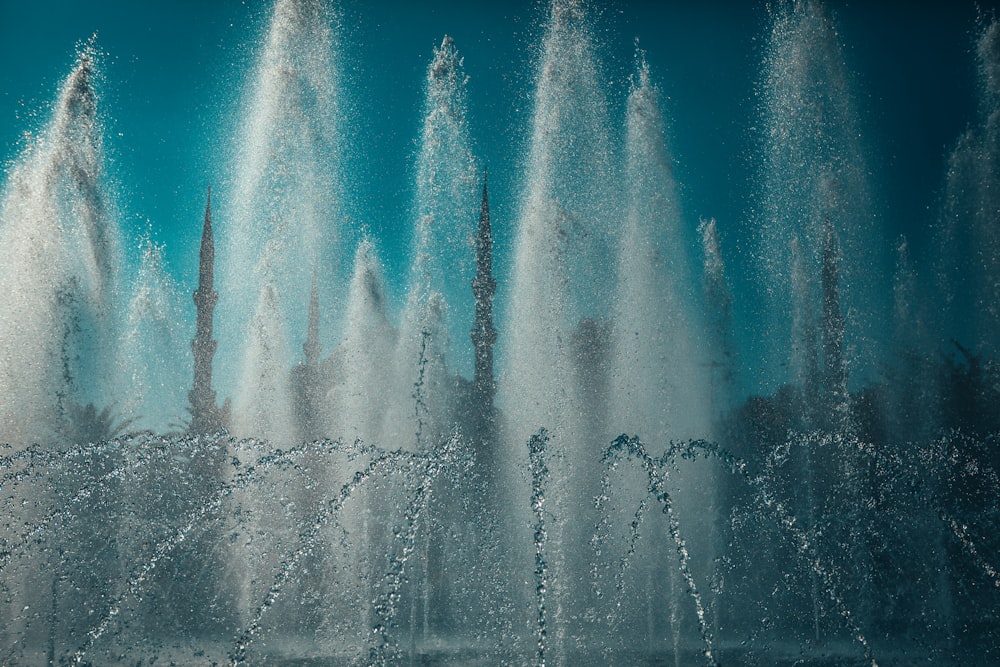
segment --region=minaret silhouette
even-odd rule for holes
[[[475,306],[475,319],[470,333],[474,351],[474,379],[468,391],[465,420],[473,467],[465,481],[467,492],[471,495],[478,533],[476,537],[470,537],[475,544],[484,545],[490,543],[502,531],[494,504],[504,491],[501,470],[503,459],[499,451],[501,420],[495,408],[496,383],[494,373],[494,347],[497,337],[493,315],[493,300],[496,288],[492,265],[493,240],[488,196],[487,173],[484,168],[482,199],[475,251],[476,271],[471,283]]]
[[[493,320],[493,300],[496,284],[492,271],[492,249],[493,243],[488,198],[487,171],[484,170],[483,190],[480,217],[476,242],[476,274],[472,282],[472,288],[475,301],[475,320],[471,335],[475,358],[473,390],[473,403],[478,413],[481,427],[489,427],[494,419],[494,399],[496,388],[493,370],[494,360],[494,346],[497,336]]]
[[[215,392],[212,388],[212,365],[217,343],[213,338],[213,312],[219,295],[214,289],[214,243],[211,212],[211,190],[209,186],[207,198],[200,251],[199,272],[199,285],[193,296],[196,307],[196,333],[191,345],[194,363],[193,387],[189,393],[191,419],[188,431],[192,433],[214,433],[226,428],[225,411],[217,408]]]

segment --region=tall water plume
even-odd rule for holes
[[[844,296],[843,308],[858,314],[849,324],[847,347],[856,351],[852,362],[861,370],[870,370],[876,333],[870,320],[882,280],[877,250],[881,247],[874,222],[865,156],[860,140],[860,125],[837,31],[823,4],[817,0],[800,0],[777,7],[766,53],[761,86],[762,143],[761,188],[756,212],[760,245],[757,262],[773,316],[767,331],[767,368],[787,368],[789,349],[800,355],[810,349],[810,343],[795,339],[794,329],[809,330],[812,321],[795,325],[784,316],[793,305],[798,317],[818,317],[822,310],[821,276],[827,229],[832,229],[841,246],[840,289]],[[769,383],[791,381],[787,372],[773,370]]]
[[[140,263],[127,309],[119,356],[119,369],[123,372],[115,394],[121,397],[120,413],[134,420],[131,425],[161,434],[178,430],[186,420],[187,389],[190,383],[191,356],[189,334],[181,308],[181,292],[177,284],[171,279],[164,266],[164,247],[147,235],[142,241]]]
[[[106,184],[103,144],[104,127],[99,113],[97,52],[93,42],[79,48],[72,71],[62,82],[48,122],[37,136],[32,138],[10,169],[0,208],[0,295],[0,442],[13,444],[15,451],[35,442],[41,446],[36,450],[48,456],[76,442],[95,442],[111,437],[116,426],[110,388],[116,338],[112,333],[118,305],[116,297],[119,244]],[[47,549],[26,560],[25,573],[6,581],[0,623],[11,636],[36,637],[46,627],[25,610],[42,608],[45,592],[59,581],[51,566],[59,555]],[[19,490],[19,505],[46,506],[60,493],[57,485],[40,484]],[[10,526],[23,531],[19,521],[5,521],[4,544],[12,545]]]
[[[709,432],[713,407],[703,314],[691,286],[696,284],[688,254],[689,234],[685,231],[674,175],[674,162],[666,138],[660,91],[652,81],[648,64],[640,51],[627,102],[624,172],[624,227],[617,259],[617,284],[612,331],[613,354],[610,365],[610,425],[615,431],[635,434],[658,449],[670,441]],[[679,576],[657,577],[655,571],[673,570],[677,559],[670,552],[654,553],[636,564],[637,576],[646,584],[630,593],[642,601],[631,610],[633,616],[624,620],[624,626],[641,627],[650,619],[667,624],[680,637],[682,627],[693,627],[692,619],[678,617],[684,587]],[[700,466],[692,466],[671,480],[671,492],[682,488],[675,505],[689,543],[707,547],[708,530],[702,509],[711,505],[711,480]],[[670,537],[662,525],[647,526],[645,539],[664,544]],[[630,525],[628,513],[621,513],[613,523],[620,526]],[[712,553],[711,548],[698,549],[702,553]],[[615,435],[606,431],[607,443]]]
[[[948,333],[963,340],[968,336],[978,352],[994,355],[1000,350],[1000,227],[996,222],[996,213],[1000,208],[1000,22],[994,21],[982,28],[975,49],[979,76],[979,118],[959,139],[949,158],[946,180],[943,217],[943,262],[947,307],[944,320],[950,324]],[[956,320],[972,331],[955,330]]]
[[[508,466],[524,467],[523,444],[542,427],[551,433],[552,481],[546,501],[553,515],[565,515],[573,505],[580,513],[577,520],[549,524],[550,564],[559,582],[550,595],[552,646],[557,655],[567,651],[575,633],[586,632],[584,592],[568,583],[584,578],[589,562],[587,547],[593,516],[579,504],[580,496],[599,485],[601,447],[607,441],[611,313],[615,272],[606,265],[615,250],[613,172],[606,93],[589,20],[582,3],[575,0],[552,1],[539,57],[513,260],[506,325],[501,328],[501,369],[497,404],[505,415],[511,443]],[[521,499],[529,494],[514,475],[508,488]]]
[[[837,37],[820,5],[803,2],[778,11],[766,68],[761,250],[778,274],[772,281],[774,322],[759,310],[750,325],[776,337],[772,360],[746,359],[794,385],[744,400],[732,396],[732,306],[753,310],[740,281],[730,293],[726,270],[740,276],[740,231],[720,219],[701,222],[701,266],[695,262],[694,224],[681,210],[662,95],[641,58],[630,89],[620,91],[602,75],[597,53],[616,38],[575,0],[553,1],[538,55],[534,114],[525,150],[511,281],[499,285],[507,318],[494,322],[493,237],[485,184],[476,206],[459,55],[445,39],[428,72],[424,133],[417,148],[412,272],[401,327],[384,284],[401,273],[379,262],[376,238],[359,242],[341,306],[333,302],[331,257],[349,258],[327,242],[316,201],[336,204],[338,193],[312,192],[326,178],[336,188],[336,121],[335,86],[325,107],[311,73],[336,83],[331,54],[310,41],[330,20],[318,3],[276,0],[271,41],[256,70],[235,185],[213,220],[206,204],[197,291],[179,296],[163,270],[163,248],[146,238],[130,299],[114,300],[116,245],[101,174],[100,136],[86,51],[66,85],[50,125],[13,166],[0,204],[0,416],[43,421],[35,448],[0,448],[0,663],[35,664],[602,664],[1000,664],[997,476],[1000,388],[995,360],[960,346],[961,358],[941,357],[920,308],[928,301],[907,241],[898,246],[896,279],[880,286],[898,355],[879,358],[885,375],[849,393],[844,381],[852,343],[863,336],[859,244],[878,245],[865,226],[865,176]],[[983,335],[991,330],[995,149],[992,138],[1000,31],[989,27],[980,47],[986,112],[955,150],[945,204],[963,249],[953,268],[967,273],[969,317]],[[114,438],[97,369],[115,355],[117,410],[152,430]],[[473,383],[455,375],[471,327],[479,361]],[[217,377],[242,386],[234,415],[217,394]],[[499,406],[493,410],[495,328],[502,336]],[[200,418],[182,435],[170,424],[186,405]],[[229,275],[214,281],[215,228]],[[476,278],[469,239],[479,209]],[[233,416],[233,431],[266,439],[230,437],[219,428]],[[213,369],[216,338],[230,365]],[[343,325],[335,337],[321,313]],[[496,257],[508,258],[500,231]]]
[[[331,411],[332,435],[350,440],[359,438],[367,442],[381,442],[386,408],[379,399],[392,393],[394,386],[394,368],[392,364],[397,345],[397,334],[388,319],[387,304],[382,268],[373,241],[363,238],[356,251],[346,310],[345,337],[334,354],[331,375],[332,384],[327,399]]]
[[[649,66],[641,55],[628,99],[625,178],[627,197],[626,220],[618,261],[614,325],[615,354],[611,396],[615,406],[613,428],[639,434],[655,443],[671,438],[691,437],[705,432],[709,411],[709,386],[705,369],[707,361],[699,333],[703,319],[691,288],[693,280],[673,173],[673,161],[666,142],[658,88],[651,82]]]
[[[738,361],[735,332],[733,325],[733,312],[734,300],[721,247],[721,242],[716,219],[702,219],[698,227],[702,250],[702,266],[703,300],[705,306],[708,348],[707,366],[711,383],[711,407],[713,416],[719,417],[728,413],[736,403],[737,395],[736,374]]]
[[[757,215],[758,248],[756,260],[771,315],[766,326],[761,326],[764,365],[769,375],[761,379],[769,391],[786,382],[796,385],[783,399],[798,406],[795,423],[778,436],[776,444],[801,458],[796,474],[802,481],[795,509],[810,532],[838,534],[844,549],[828,554],[840,568],[850,564],[860,582],[867,582],[871,566],[867,530],[857,509],[870,501],[864,480],[867,466],[856,438],[857,426],[847,382],[873,378],[880,369],[876,362],[884,334],[877,309],[890,307],[880,250],[883,246],[875,219],[858,114],[837,30],[824,5],[816,0],[799,0],[776,9],[759,88],[761,103],[761,160]],[[859,610],[869,599],[863,585],[845,594]],[[812,609],[818,609],[821,595],[815,577],[808,587]],[[815,618],[811,632],[818,639],[831,631]]]
[[[538,62],[530,140],[526,157],[506,321],[512,324],[501,332],[502,368],[498,400],[513,427],[511,436],[522,443],[541,426],[550,428],[557,442],[577,412],[578,393],[574,388],[574,337],[583,344],[588,337],[600,348],[608,345],[601,333],[609,311],[614,274],[606,268],[606,259],[612,251],[612,198],[608,190],[612,172],[608,109],[593,38],[582,3],[574,0],[555,0],[551,5]]]
[[[6,296],[0,310],[0,349],[7,351],[0,359],[0,440],[21,443],[34,441],[50,443],[95,436],[92,428],[72,424],[69,417],[83,415],[82,406],[93,403],[97,411],[109,406],[108,385],[114,338],[109,334],[115,309],[119,245],[118,233],[111,219],[103,152],[103,127],[98,108],[96,50],[92,43],[79,49],[74,67],[61,86],[49,121],[38,136],[31,138],[10,171],[2,202],[0,234],[0,292]]]
[[[251,78],[246,111],[236,142],[234,183],[229,198],[230,221],[220,226],[222,238],[219,322],[222,395],[234,391],[234,409],[261,414],[262,406],[254,405],[252,386],[233,383],[233,379],[256,380],[272,372],[287,373],[298,355],[295,343],[306,336],[312,276],[318,274],[319,298],[324,313],[333,311],[340,267],[335,264],[341,231],[338,183],[339,149],[338,123],[340,108],[336,57],[338,48],[331,11],[323,0],[280,0],[275,4],[265,44]],[[262,340],[267,355],[242,346],[255,304],[268,304],[274,308],[272,325],[258,329],[261,334],[279,333],[282,340]],[[252,365],[266,356],[272,361],[272,370]],[[278,387],[279,378],[266,378],[265,382]],[[258,321],[267,315],[257,311]]]
[[[474,262],[473,241],[476,182],[476,164],[471,152],[466,113],[466,77],[453,40],[446,35],[428,68],[425,86],[424,117],[416,168],[415,209],[416,218],[407,299],[402,315],[396,359],[399,389],[388,418],[391,431],[406,441],[419,432],[421,439],[443,428],[432,424],[444,422],[449,388],[447,363],[453,373],[462,370],[470,376],[467,332],[473,311],[470,284]],[[427,405],[424,417],[417,400]]]
[[[285,330],[276,295],[276,289],[269,284],[265,284],[262,288],[253,319],[248,326],[246,358],[240,380],[241,390],[234,404],[233,431],[242,434],[253,434],[257,437],[275,442],[286,443],[294,436],[293,410],[289,382],[289,368],[287,364]]]
[[[416,167],[416,222],[407,309],[429,299],[432,294],[441,294],[447,305],[445,323],[455,347],[448,353],[449,367],[470,376],[471,370],[466,354],[461,354],[460,341],[464,343],[473,312],[472,293],[468,287],[474,264],[473,242],[476,205],[477,168],[471,151],[467,119],[466,84],[468,79],[462,68],[463,60],[459,55],[451,37],[445,36],[440,47],[434,49],[434,57],[428,68],[425,86],[424,118]]]

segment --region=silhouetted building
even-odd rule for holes
[[[200,252],[198,289],[193,293],[196,310],[196,333],[191,345],[194,363],[193,387],[189,394],[191,420],[188,431],[192,433],[215,433],[227,427],[229,402],[220,410],[216,403],[216,396],[212,386],[212,365],[217,343],[213,338],[213,312],[219,295],[214,289],[214,244],[211,211],[211,191],[209,187],[204,220]]]
[[[488,198],[487,173],[484,169],[484,180],[480,218],[476,240],[476,274],[472,282],[472,288],[475,301],[475,320],[471,335],[475,357],[474,362],[473,399],[475,408],[479,413],[480,425],[489,426],[494,420],[494,401],[496,386],[493,372],[494,350],[497,334],[493,321],[493,301],[496,285],[492,270],[492,247],[493,243]]]

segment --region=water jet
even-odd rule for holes
[[[521,157],[483,170],[475,131],[476,62],[463,60],[457,35],[428,45],[406,230],[409,255],[400,270],[398,244],[352,216],[351,96],[363,94],[347,83],[352,41],[341,12],[322,0],[275,0],[245,82],[226,175],[189,224],[199,237],[198,270],[187,296],[170,274],[169,247],[146,229],[131,265],[112,193],[98,49],[86,43],[59,89],[48,121],[6,171],[0,207],[0,542],[0,661],[21,664],[777,664],[990,664],[1000,660],[998,533],[1000,372],[993,295],[1000,280],[989,200],[994,174],[999,29],[992,22],[979,28],[982,115],[955,142],[942,182],[940,259],[925,262],[906,237],[890,248],[876,210],[859,105],[836,16],[817,0],[787,3],[769,10],[754,119],[753,179],[744,222],[691,215],[670,116],[687,101],[658,80],[654,44],[636,50],[620,83],[609,72],[603,16],[581,0],[552,0],[539,20]],[[747,328],[743,274],[752,274],[764,298]]]

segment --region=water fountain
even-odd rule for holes
[[[753,257],[730,256],[722,221],[691,223],[682,207],[661,92],[645,53],[638,48],[620,119],[603,71],[595,18],[582,0],[553,0],[541,29],[509,272],[494,275],[494,220],[470,135],[464,62],[449,36],[434,50],[427,70],[414,184],[413,237],[405,297],[397,314],[376,235],[350,226],[343,212],[345,125],[338,14],[321,0],[277,0],[248,88],[233,151],[232,187],[205,203],[194,319],[187,319],[159,245],[146,233],[136,274],[129,277],[104,162],[99,52],[88,42],[61,87],[49,122],[8,170],[0,216],[0,440],[0,656],[10,664],[865,664],[990,664],[1000,660],[1000,558],[995,288],[1000,281],[989,200],[994,172],[999,28],[981,28],[982,118],[956,144],[945,181],[941,236],[949,241],[935,272],[943,297],[921,301],[922,276],[904,238],[897,244],[895,277],[883,271],[858,118],[835,24],[821,2],[805,0],[773,9],[760,93]],[[769,299],[761,318],[768,396],[741,395],[741,341],[729,268],[751,262]],[[934,351],[944,317],[968,320],[973,342]],[[967,247],[977,248],[971,272],[952,271],[949,262]],[[881,326],[884,295],[892,295],[892,326]]]

